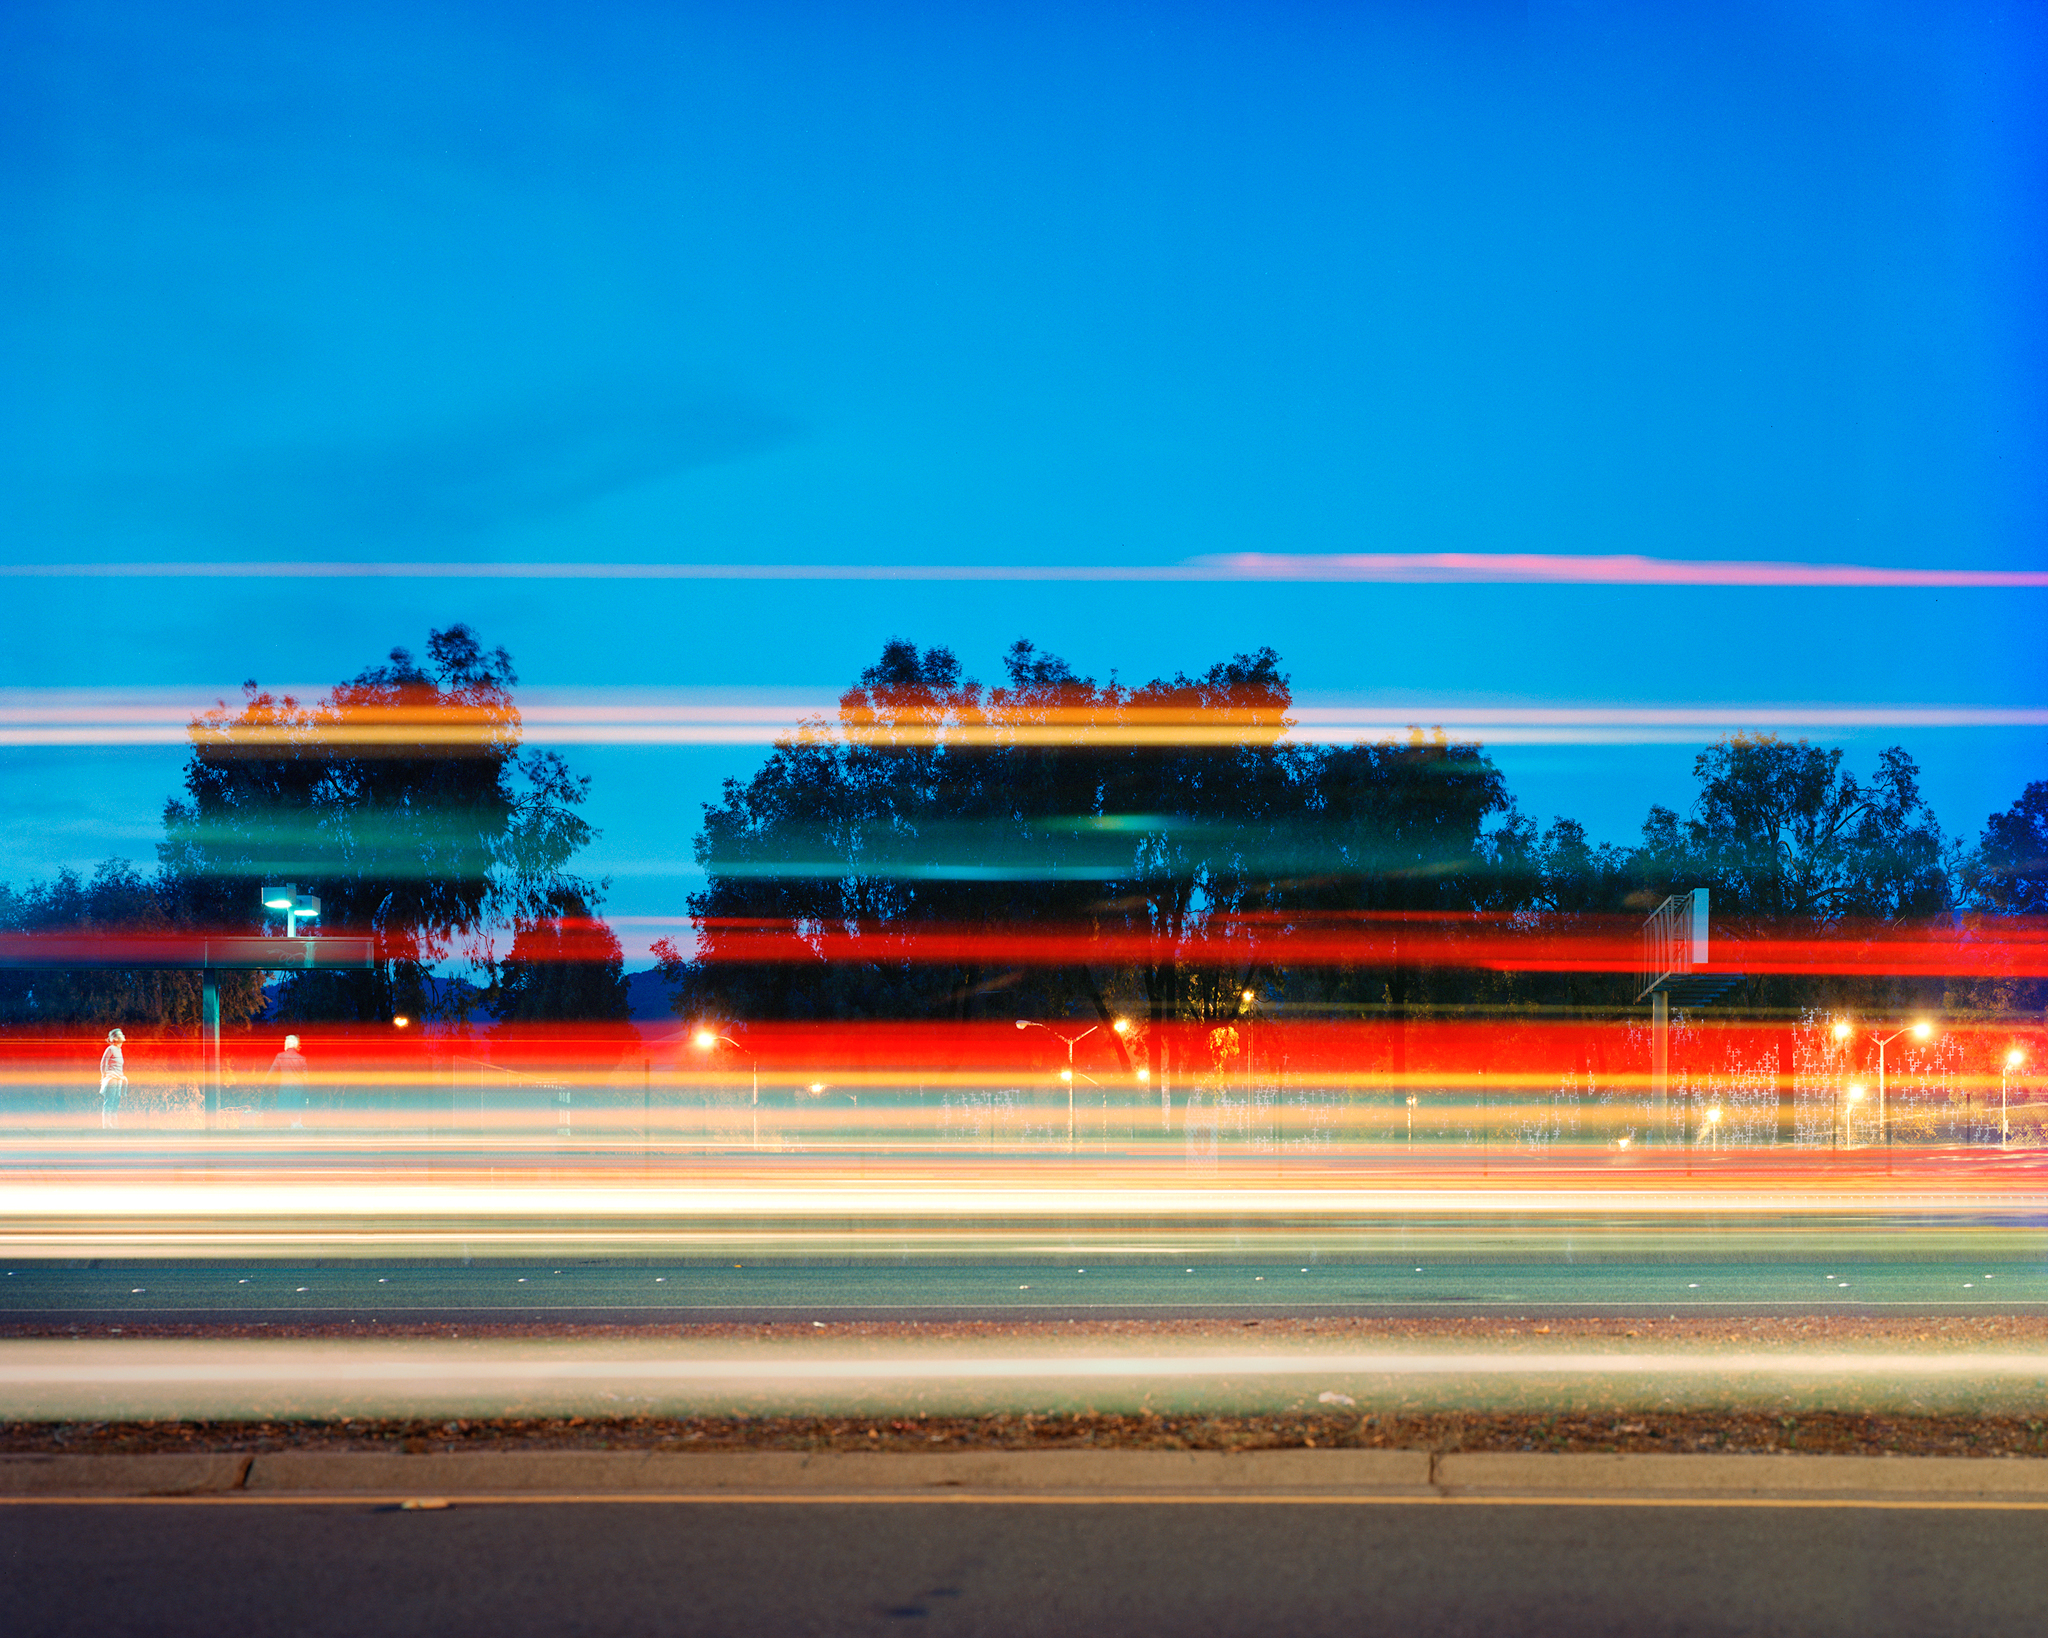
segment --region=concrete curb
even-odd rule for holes
[[[243,1488],[254,1458],[248,1455],[165,1454],[120,1456],[76,1455],[0,1455],[0,1498],[28,1496],[173,1496],[221,1493]]]
[[[1474,1497],[1515,1494],[1585,1497],[1816,1498],[1935,1498],[1953,1500],[2048,1500],[2048,1460],[1926,1456],[1904,1457],[1805,1454],[1517,1453],[1468,1452],[1441,1455],[1433,1462],[1432,1482],[1444,1495]]]
[[[993,1494],[1151,1493],[1177,1495],[1275,1491],[1402,1491],[1421,1495],[1429,1491],[1429,1457],[1425,1452],[1272,1450],[1255,1452],[1089,1451],[917,1453],[718,1452],[714,1453],[459,1453],[428,1457],[352,1453],[258,1456],[247,1479],[249,1490],[391,1490],[419,1482],[424,1463],[432,1462],[437,1493],[538,1490],[590,1493],[775,1493],[894,1494],[951,1491]]]
[[[261,1499],[570,1496],[643,1496],[1084,1498],[1101,1495],[1190,1499],[1242,1497],[1593,1500],[2026,1502],[2048,1505],[2048,1461],[1984,1458],[1793,1455],[1533,1454],[1355,1450],[1269,1450],[1244,1452],[1099,1451],[897,1453],[485,1451],[410,1455],[373,1452],[286,1452],[263,1455],[0,1455],[0,1500],[210,1497]]]

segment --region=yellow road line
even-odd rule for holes
[[[1013,1506],[1372,1506],[1852,1509],[1856,1510],[2048,1512],[2048,1500],[1836,1497],[1754,1497],[1378,1494],[1330,1495],[1298,1494],[1025,1494],[967,1491],[884,1493],[756,1493],[709,1491],[701,1492],[595,1494],[574,1492],[502,1494],[234,1493],[168,1496],[0,1496],[0,1506],[311,1506],[402,1507],[405,1502],[444,1501],[448,1507],[561,1505],[782,1506],[917,1506],[942,1505]]]

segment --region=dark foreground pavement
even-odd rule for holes
[[[0,1507],[0,1630],[19,1637],[251,1633],[437,1635],[840,1633],[1413,1635],[1841,1633],[1850,1636],[2048,1632],[2043,1513],[1922,1507],[1578,1504],[1383,1500],[1371,1505],[1312,1500],[910,1502],[878,1498],[804,1503],[505,1502],[423,1511],[352,1501],[51,1503]]]

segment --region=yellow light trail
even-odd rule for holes
[[[535,744],[690,745],[765,745],[792,734],[843,742],[980,747],[1070,745],[1117,747],[1226,745],[1275,741],[1303,744],[1404,743],[1420,726],[1487,743],[1688,743],[1729,733],[2048,727],[2048,709],[1983,706],[1734,705],[1706,708],[1634,707],[1489,707],[1442,703],[1306,703],[1289,706],[1284,719],[1144,707],[1113,710],[1048,709],[1013,718],[898,724],[839,721],[837,704],[734,700],[711,703],[637,699],[524,704],[515,716],[434,708],[352,708],[342,720],[194,726],[219,697],[68,693],[47,699],[19,690],[0,696],[0,747],[129,746],[230,743],[248,747],[417,745],[447,748],[474,747],[512,737]]]

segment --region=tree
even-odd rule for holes
[[[2003,941],[2002,917],[2048,915],[2048,781],[2034,781],[2006,811],[1989,815],[1980,839],[1964,861],[1961,873],[1964,900],[1977,914],[1972,923],[1972,937]],[[1999,1013],[2021,1010],[2039,1012],[2048,1004],[2048,980],[2007,975],[1953,985],[1944,1001],[1949,1007]]]
[[[1984,908],[2006,914],[2048,915],[2048,781],[2034,781],[2005,812],[1989,815],[1982,837],[1963,871],[1969,897]]]
[[[509,956],[495,968],[493,984],[484,1001],[496,1018],[509,1022],[572,1021],[617,1022],[629,1017],[621,947],[609,927],[593,917],[580,891],[565,885],[549,895],[544,914],[520,916],[515,925]]]
[[[1289,743],[1291,687],[1269,648],[1136,688],[1096,683],[1022,641],[1007,654],[1005,684],[985,692],[964,676],[951,651],[892,640],[841,701],[837,723],[815,721],[780,743],[751,781],[727,783],[723,801],[707,809],[696,852],[711,882],[693,901],[703,961],[664,947],[680,1010],[724,1009],[742,1016],[971,1016],[992,1003],[1007,1013],[1030,1003],[1112,1019],[1114,998],[1157,1023],[1226,1021],[1241,1011],[1240,990],[1265,976],[1248,927],[1274,937],[1299,913],[1365,907],[1476,908],[1515,894],[1507,866],[1528,872],[1526,825],[1514,817],[1499,774],[1477,748],[1432,740],[1321,751]],[[897,959],[895,936],[935,923],[1064,928],[1074,935],[1075,961],[1057,970],[1008,968],[999,959],[940,968]],[[1093,962],[1087,952],[1099,934],[1148,948],[1144,961]],[[759,946],[763,928],[786,929],[785,960],[752,964],[731,958]],[[824,958],[827,932],[858,936],[863,960],[833,964]]]
[[[1791,948],[1843,942],[1947,909],[1951,887],[1940,827],[1919,792],[1917,767],[1901,747],[1880,752],[1876,774],[1866,784],[1842,768],[1843,752],[1769,734],[1735,734],[1706,747],[1694,761],[1701,791],[1687,819],[1653,806],[1636,861],[1644,885],[1636,903],[1647,910],[1669,892],[1702,884],[1710,889],[1715,939],[1773,938]],[[1743,982],[1743,1000],[1752,1011],[1775,1013],[1783,1020],[1776,1041],[1779,1139],[1790,1142],[1793,1127],[1794,1021],[1818,1009],[1894,1010],[1914,999],[1917,987],[1890,981],[1848,982],[1817,970],[1753,974]]]
[[[197,1029],[201,1012],[201,978],[199,972],[157,968],[56,970],[0,969],[0,1021],[10,1026]],[[108,859],[86,881],[70,870],[60,870],[53,882],[32,884],[19,894],[0,883],[0,931],[20,933],[89,932],[147,933],[172,930],[176,925],[176,896],[165,881],[144,879],[126,860]],[[219,973],[222,1024],[229,1029],[243,1026],[265,1006],[258,974],[245,972]]]
[[[503,648],[486,651],[470,629],[460,624],[430,634],[424,665],[402,647],[311,706],[246,683],[239,711],[222,705],[193,722],[184,798],[167,802],[159,860],[187,918],[216,929],[256,927],[260,884],[286,879],[323,898],[324,927],[374,935],[379,954],[373,971],[296,973],[284,979],[279,1003],[285,1016],[374,1021],[435,1010],[435,967],[455,955],[487,966],[493,928],[544,915],[565,891],[592,905],[598,888],[566,873],[568,861],[594,834],[578,813],[588,788],[554,753],[520,750],[521,724],[511,693],[517,678]]]
[[[1716,742],[1695,758],[1700,793],[1680,838],[1654,809],[1651,853],[1705,872],[1718,916],[1745,925],[1788,927],[1821,934],[1850,919],[1893,921],[1936,913],[1950,903],[1940,826],[1920,795],[1917,766],[1903,749],[1894,746],[1880,753],[1876,775],[1865,785],[1841,767],[1844,752],[1768,734],[1734,735]]]

